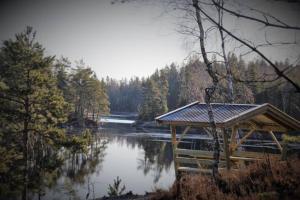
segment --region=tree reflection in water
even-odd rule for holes
[[[157,183],[161,177],[161,176],[163,169],[169,170],[173,160],[171,145],[169,142],[163,141],[165,142],[159,141],[152,141],[148,139],[144,138],[141,138],[137,140],[139,141],[141,146],[144,150],[142,157],[137,159],[138,165],[137,169],[139,170],[143,170],[144,175],[146,175],[151,171],[155,172],[154,173],[154,178],[153,183]]]
[[[34,154],[40,157],[34,165],[32,165],[29,175],[29,199],[81,199],[87,197],[92,198],[95,196],[105,195],[104,191],[99,192],[99,187],[105,187],[105,183],[111,183],[114,177],[102,174],[108,172],[113,174],[117,177],[119,172],[104,171],[105,158],[110,151],[106,150],[111,145],[117,144],[118,147],[132,150],[133,155],[137,155],[134,169],[130,169],[130,173],[134,173],[134,170],[141,171],[145,178],[150,175],[150,183],[153,175],[153,183],[161,182],[162,175],[170,172],[173,160],[172,150],[170,140],[157,137],[143,136],[131,136],[124,134],[116,134],[111,130],[107,130],[107,134],[103,129],[101,132],[93,135],[93,141],[89,144],[87,152],[76,152],[74,149],[48,148],[43,147],[40,155]],[[18,179],[20,170],[16,169],[10,171],[9,177],[13,177],[7,185],[0,185],[0,187],[6,187],[10,194],[0,195],[0,199],[19,199],[21,192],[18,186],[22,186],[22,182]],[[129,185],[128,187],[133,187],[137,185]],[[119,159],[117,158],[111,158],[109,160]],[[94,190],[98,194],[94,195]],[[151,186],[149,182],[149,191]]]
[[[170,136],[169,134],[158,134],[154,137],[148,135],[144,133],[138,134],[130,134],[135,130],[127,130],[128,135],[123,133],[127,131],[122,130],[122,135],[119,129],[115,129],[115,133],[112,129],[108,129],[106,133],[105,129],[102,134],[106,137],[111,138],[112,133],[114,133],[113,140],[117,140],[118,145],[127,145],[127,147],[133,149],[137,147],[143,150],[142,154],[137,158],[137,170],[142,171],[145,176],[150,173],[153,173],[154,178],[152,182],[156,183],[160,180],[163,170],[169,171],[173,161],[173,155]],[[180,142],[178,148],[190,149],[212,150],[212,141],[208,138],[204,138],[207,136],[204,134],[197,134],[197,137],[203,136],[202,139],[193,138],[182,139],[181,144]],[[199,130],[193,131],[197,133],[197,131],[201,133]]]
[[[87,194],[91,194],[93,189],[93,183],[89,183],[90,175],[96,173],[100,173],[101,165],[104,160],[105,154],[105,150],[107,146],[108,141],[95,134],[92,141],[88,147],[88,151],[84,153],[82,152],[78,152],[67,149],[63,149],[57,152],[53,157],[49,157],[45,158],[44,162],[44,166],[37,170],[32,174],[30,182],[35,184],[30,185],[31,197],[30,199],[41,199],[41,197],[45,195],[46,190],[61,190],[65,191],[63,193],[67,196],[72,197],[72,199],[79,199],[76,189],[74,189],[74,185],[78,184],[81,185],[87,184],[86,186],[87,190]],[[63,177],[64,179],[63,187],[58,189],[57,189],[59,179]]]
[[[160,180],[163,170],[169,171],[173,161],[173,155],[170,140],[161,138],[151,138],[153,137],[143,135],[143,136],[114,135],[114,139],[119,143],[117,144],[122,145],[126,144],[128,148],[134,149],[134,148],[138,147],[138,149],[143,149],[142,153],[137,159],[137,170],[142,170],[145,176],[150,173],[154,173],[153,175],[154,177],[153,182],[156,183]],[[110,137],[109,134],[105,136]]]

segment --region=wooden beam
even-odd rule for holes
[[[184,129],[183,133],[182,133],[180,138],[178,139],[177,144],[178,145],[186,134],[189,130],[191,127],[192,126],[188,126]]]
[[[212,165],[214,161],[211,159],[202,159],[204,158],[200,159],[196,158],[182,157],[177,157],[177,160],[179,164],[196,164],[198,165],[199,163],[203,165],[207,165],[211,166]],[[225,167],[226,166],[226,162],[222,160],[219,161],[221,162],[219,162],[222,167]]]
[[[181,167],[177,170],[184,172],[193,173],[197,173],[210,174],[212,173],[212,169],[202,169],[198,168],[186,167]],[[220,168],[218,169],[221,173],[222,172],[227,169],[224,168]]]
[[[287,114],[283,112],[274,106],[270,104],[268,104],[269,109],[268,110],[267,114],[273,116],[281,122],[283,123],[288,127],[292,128],[292,130],[300,130],[300,122]]]
[[[293,127],[290,125],[293,125],[288,123],[290,122],[283,120],[282,119],[280,116],[276,115],[276,113],[273,113],[269,111],[270,112],[267,112],[263,115],[275,122],[281,126],[286,128],[286,130],[293,130]]]
[[[239,160],[246,161],[251,161],[262,160],[262,158],[252,158],[244,157],[234,156],[230,156],[230,159],[233,161],[241,161]]]
[[[262,124],[264,125],[255,126],[257,131],[268,131],[273,130],[271,131],[286,132],[287,130],[287,129],[279,125],[273,124]],[[255,124],[247,122],[242,122],[244,123],[239,123],[238,128],[244,129],[248,129],[250,130],[253,126]]]
[[[247,158],[253,158],[262,159],[267,157],[265,156],[269,156],[280,157],[280,154],[268,153],[260,152],[244,151],[235,151],[234,153],[233,151],[232,157]]]
[[[227,170],[230,170],[230,155],[228,143],[228,136],[226,131],[224,127],[222,131],[223,133],[223,141],[225,156],[226,162],[226,166]]]
[[[198,150],[182,149],[177,148],[176,151],[176,155],[181,155],[194,157],[201,158],[208,158],[213,159],[213,152],[211,151]],[[224,153],[222,152],[220,152],[220,158],[224,158]]]
[[[206,126],[205,128],[202,129],[209,135],[209,136],[213,138],[213,137],[210,131]]]
[[[276,144],[282,153],[282,146],[281,145],[272,131],[268,131],[272,137]]]
[[[287,158],[288,148],[288,144],[289,143],[285,142],[283,143],[283,147],[281,155],[281,160],[286,160]]]
[[[176,152],[177,148],[176,133],[176,128],[175,126],[171,126],[172,142],[173,159],[174,163],[175,173],[176,179],[180,178],[178,176],[178,167],[179,167],[176,159],[177,157]]]
[[[238,144],[233,145],[232,150],[232,151],[236,150],[236,148],[242,144],[248,137],[252,135],[252,134],[255,130],[253,127],[239,142]]]
[[[179,168],[178,170],[183,172],[196,173],[211,174],[212,172],[212,170],[210,169],[202,169],[198,168],[186,167],[179,167]]]
[[[208,160],[209,159],[213,160],[213,152],[211,151],[196,150],[182,149],[177,149],[176,152],[177,155],[180,155],[176,158],[182,158],[181,156],[189,156],[193,158],[191,159],[196,159],[200,160],[204,159]],[[270,156],[280,157],[280,154],[265,153],[261,152],[241,151],[235,151],[230,157],[230,159],[244,159],[242,158],[249,159],[262,159],[266,157],[267,155]],[[224,152],[220,152],[220,160],[224,160],[223,161],[226,159],[225,156]]]
[[[236,137],[238,129],[237,126],[233,126],[232,129],[231,137],[230,142],[230,146],[229,144],[230,148],[229,146],[230,150],[230,154],[232,152],[233,148],[236,143]]]

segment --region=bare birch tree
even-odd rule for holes
[[[212,173],[215,180],[217,180],[218,174],[218,169],[220,152],[220,148],[217,130],[216,125],[214,118],[213,110],[211,104],[211,99],[218,86],[218,78],[216,74],[214,73],[213,69],[212,62],[210,62],[207,56],[206,50],[204,42],[204,30],[202,22],[198,0],[193,0],[193,6],[195,9],[195,13],[198,26],[200,35],[199,36],[199,40],[201,52],[204,62],[206,65],[208,73],[212,79],[213,84],[212,85],[212,86],[205,89],[205,100],[207,105],[207,109],[209,118],[209,122],[211,127],[211,132],[213,136],[214,144],[213,158],[214,160],[212,169]]]

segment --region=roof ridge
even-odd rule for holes
[[[176,109],[172,111],[166,113],[162,115],[156,117],[155,120],[157,120],[162,117],[164,117],[179,111],[183,109],[187,108],[191,106],[199,103],[199,101],[195,101],[191,103],[182,107]]]
[[[250,106],[259,106],[264,104],[249,104],[235,103],[212,103],[210,104],[221,105],[237,105],[241,106],[245,105]],[[207,104],[205,102],[201,103],[203,102],[200,103],[199,101],[199,104]]]

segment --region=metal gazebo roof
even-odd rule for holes
[[[260,105],[254,104],[238,104],[216,103],[211,103],[212,106],[214,117],[217,127],[231,127],[238,124],[247,124],[249,125],[254,124],[262,129],[266,129],[271,128],[278,131],[300,130],[300,122],[268,103]],[[157,117],[156,120],[158,123],[174,125],[183,125],[192,126],[209,127],[209,120],[207,110],[207,106],[205,103],[201,103],[197,101]]]

